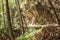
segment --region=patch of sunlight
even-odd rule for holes
[[[24,8],[24,5],[28,2],[26,1],[22,2],[21,1],[20,8]]]

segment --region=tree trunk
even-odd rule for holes
[[[6,27],[5,22],[4,10],[4,5],[3,0],[2,1],[2,5],[3,17],[4,27]]]
[[[20,0],[17,0],[18,7],[19,11],[20,22],[22,31],[22,36],[24,34],[24,30],[23,21],[23,16],[21,12],[19,1]]]
[[[11,20],[10,16],[9,7],[8,0],[6,0],[6,8],[7,18],[9,29],[11,40],[15,40],[12,28]]]

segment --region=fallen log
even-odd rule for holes
[[[54,26],[60,26],[57,24],[52,24],[40,25],[34,25],[30,24],[26,26],[29,27],[43,27]]]

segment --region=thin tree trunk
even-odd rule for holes
[[[3,17],[4,27],[6,27],[5,22],[4,10],[4,5],[3,0],[2,1],[2,5]]]
[[[10,16],[9,7],[8,0],[6,0],[6,8],[7,18],[9,29],[11,40],[15,40],[12,28],[11,20]]]
[[[23,22],[23,18],[20,7],[19,0],[17,0],[18,8],[19,8],[19,12],[20,22],[22,30],[22,36],[24,33],[24,29]]]
[[[54,14],[57,20],[59,25],[60,25],[60,21],[56,12],[55,8],[52,3],[51,0],[48,0],[48,1],[54,12]]]
[[[4,5],[3,0],[2,1],[2,5],[3,17],[3,21],[4,29],[4,33],[2,34],[3,36],[6,31],[5,19],[4,12]],[[5,35],[3,39],[5,39],[6,40]]]

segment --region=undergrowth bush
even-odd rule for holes
[[[34,40],[34,34],[40,32],[41,30],[42,29],[35,30],[37,29],[30,29],[30,33],[26,32],[23,36],[17,37],[16,40]]]

